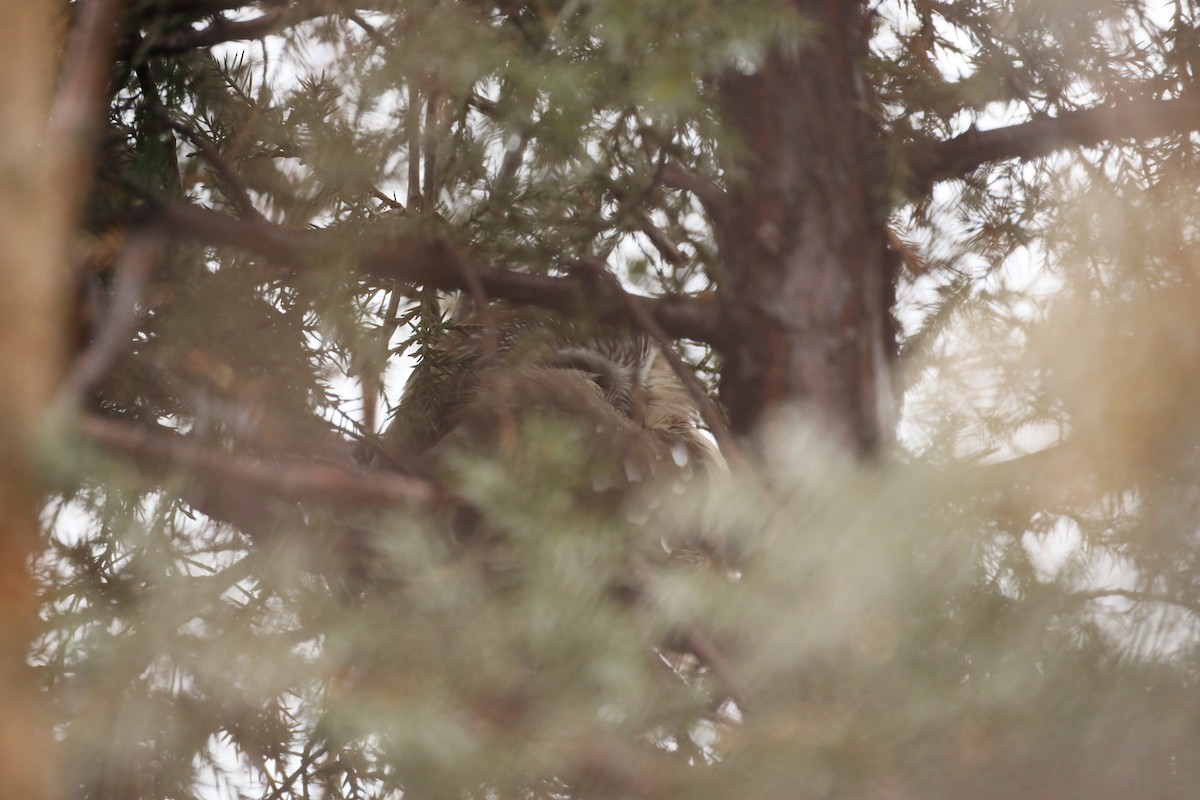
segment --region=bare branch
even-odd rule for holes
[[[421,208],[430,211],[434,210],[438,193],[438,154],[441,100],[437,91],[431,90],[427,96],[422,137],[422,154],[424,170],[422,187],[423,195]]]
[[[477,110],[481,113],[491,116],[498,112],[498,103],[473,92],[467,99],[467,105]]]
[[[1063,148],[1093,145],[1113,139],[1143,140],[1200,129],[1200,95],[1190,94],[1180,98],[1168,100],[1139,100],[1117,106],[1092,108],[985,131],[972,129],[949,140],[915,148],[910,154],[917,190],[925,191],[938,181],[962,177],[983,164],[1012,158],[1027,160],[1047,155]]]
[[[676,164],[669,163],[662,166],[659,174],[662,184],[667,187],[689,192],[695,196],[711,219],[716,220],[724,217],[729,198],[722,189],[710,181],[687,170]]]
[[[391,44],[374,26],[369,23],[357,12],[351,12],[344,15],[367,34],[368,38],[378,46],[386,48]]]
[[[665,262],[675,267],[683,266],[687,260],[686,256],[680,251],[675,243],[661,230],[655,224],[649,215],[643,210],[635,213],[634,218],[637,229],[645,235]]]
[[[396,211],[403,213],[407,210],[404,205],[393,198],[386,195],[376,187],[373,186],[368,189],[371,196],[379,200],[390,209]]]
[[[407,138],[407,204],[410,209],[417,210],[422,209],[422,197],[420,185],[421,173],[421,118],[420,91],[415,81],[409,80],[407,90],[407,108],[405,118]]]

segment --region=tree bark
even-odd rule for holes
[[[0,40],[4,63],[0,71],[0,129],[5,132],[0,151],[0,241],[5,242],[0,254],[0,375],[4,376],[4,391],[0,393],[0,706],[0,779],[6,796],[43,800],[55,796],[51,730],[44,697],[26,660],[37,621],[38,599],[27,565],[37,546],[37,496],[32,467],[33,435],[50,394],[61,351],[59,341],[62,282],[55,270],[66,250],[40,153],[49,107],[54,54],[60,45],[51,35],[54,3],[4,1]]]
[[[0,395],[0,708],[0,785],[5,797],[44,800],[60,795],[59,772],[54,766],[54,744],[45,696],[27,659],[37,630],[39,597],[28,567],[40,546],[38,511],[41,500],[37,461],[49,409],[64,363],[68,275],[66,269],[75,223],[92,171],[93,142],[101,123],[113,36],[122,0],[92,0],[78,5],[68,45],[63,44],[65,6],[56,3],[0,0],[0,131],[0,242],[0,370],[5,386]],[[66,55],[60,71],[59,54]]]
[[[793,0],[798,12],[815,25],[815,33],[793,50],[775,49],[756,69],[724,74],[720,86],[725,113],[739,136],[740,153],[731,161],[728,198],[713,224],[726,268],[720,293],[722,324],[729,338],[720,390],[734,431],[747,436],[780,410],[795,407],[850,450],[869,457],[890,434],[889,319],[891,287],[885,264],[885,219],[874,193],[875,138],[860,70],[868,35],[863,4],[833,0]]]

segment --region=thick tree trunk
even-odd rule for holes
[[[61,377],[65,351],[64,332],[69,293],[66,267],[79,209],[92,171],[92,140],[101,120],[116,20],[124,0],[92,0],[77,5],[70,43],[64,45],[66,5],[38,0],[0,0],[0,160],[0,372],[5,386],[0,395],[0,708],[0,795],[28,800],[47,800],[61,795],[60,774],[55,764],[52,728],[45,697],[27,660],[38,625],[39,597],[27,566],[40,547],[38,513],[41,496],[36,464],[48,410]],[[59,56],[65,54],[67,60],[60,70]]]
[[[37,621],[38,599],[26,564],[37,546],[37,494],[33,472],[33,441],[59,370],[63,281],[58,270],[66,253],[65,236],[43,150],[55,55],[60,45],[51,27],[56,4],[5,0],[0,31],[0,128],[5,132],[0,147],[0,273],[0,370],[5,388],[0,394],[0,707],[0,795],[38,800],[55,796],[51,727],[44,697],[26,660]]]
[[[795,407],[856,453],[870,456],[890,434],[890,384],[888,380],[890,286],[885,264],[885,221],[874,196],[873,166],[878,158],[859,65],[867,50],[862,4],[835,0],[794,0],[801,14],[817,26],[815,35],[795,51],[772,53],[759,68],[750,73],[731,72],[721,79],[724,110],[740,136],[741,151],[730,173],[728,205],[714,227],[727,270],[721,290],[723,327],[730,335],[720,393],[735,431],[748,435],[780,408]]]

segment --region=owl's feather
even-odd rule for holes
[[[414,371],[383,442],[385,455],[426,457],[435,464],[453,452],[487,452],[502,444],[506,428],[544,419],[571,431],[586,457],[610,485],[622,485],[653,477],[688,478],[693,475],[708,476],[723,469],[720,455],[698,427],[699,409],[657,346],[644,337],[625,332],[586,332],[545,312],[494,305],[486,315],[476,314],[447,335]]]

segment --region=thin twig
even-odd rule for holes
[[[674,163],[663,164],[659,171],[659,178],[663,186],[689,192],[695,196],[710,218],[715,221],[724,218],[728,204],[728,198],[725,192],[714,183]]]
[[[641,190],[633,201],[629,201],[627,194],[614,187],[614,193],[624,208],[613,217],[613,225],[626,217],[632,217],[636,228],[646,236],[666,263],[678,267],[686,263],[686,258],[666,234],[655,225],[644,205],[657,185],[662,184],[662,176],[667,166],[665,150],[660,150],[655,166],[655,173],[650,183]]]
[[[687,261],[686,257],[663,231],[656,226],[646,211],[642,210],[634,215],[638,230],[645,235],[665,262],[675,267],[683,266]]]
[[[278,785],[272,793],[263,799],[265,800],[279,800],[301,774],[305,774],[307,769],[314,764],[317,759],[326,753],[326,747],[322,746],[313,751],[303,755],[300,763],[297,767],[290,775],[286,776],[284,781]]]
[[[391,209],[402,213],[406,211],[406,207],[401,203],[386,195],[376,187],[372,186],[368,190],[371,196],[379,200]]]
[[[383,392],[383,382],[374,370],[364,368],[362,375],[364,426],[367,430],[373,433],[377,432],[376,405]],[[391,339],[400,325],[397,317],[402,296],[401,287],[398,282],[393,281],[388,303],[384,313],[383,322],[379,332],[380,342],[385,353],[389,352]]]
[[[410,79],[408,83],[408,106],[406,112],[407,158],[407,203],[409,208],[415,211],[422,211],[422,196],[420,187],[421,139],[421,111],[420,96],[414,80]]]
[[[258,211],[244,182],[213,143],[209,141],[191,126],[179,120],[171,119],[168,123],[172,129],[184,136],[197,150],[202,159],[213,168],[224,184],[241,217],[263,222],[266,218]]]
[[[528,138],[525,134],[521,134],[515,147],[506,150],[494,183],[498,195],[503,196],[510,194],[518,172],[524,160],[528,144]]]
[[[496,114],[498,110],[498,104],[495,102],[476,93],[472,93],[466,100],[467,105],[474,108],[485,115],[491,116]]]
[[[383,344],[386,351],[392,338],[399,326],[398,314],[402,296],[401,287],[398,282],[393,282],[392,288],[387,308],[385,309],[383,331]]]
[[[435,201],[437,197],[437,170],[439,127],[438,121],[439,95],[436,90],[431,90],[427,96],[423,136],[423,153],[424,165],[423,188],[423,210],[430,213],[435,207]]]
[[[638,215],[645,215],[645,205],[660,182],[660,177],[665,164],[665,153],[662,153],[655,170],[654,177],[632,193],[621,190],[619,186],[614,185],[609,190],[619,202],[611,218],[599,222],[596,232],[598,236],[603,234],[604,230],[611,230],[614,234],[606,245],[598,249],[593,256],[599,261],[604,261],[621,240],[619,233],[624,229],[626,220],[632,217],[636,222]]]
[[[372,41],[377,45],[384,48],[390,47],[391,43],[379,32],[377,28],[369,23],[357,12],[349,12],[345,16],[363,30]]]

